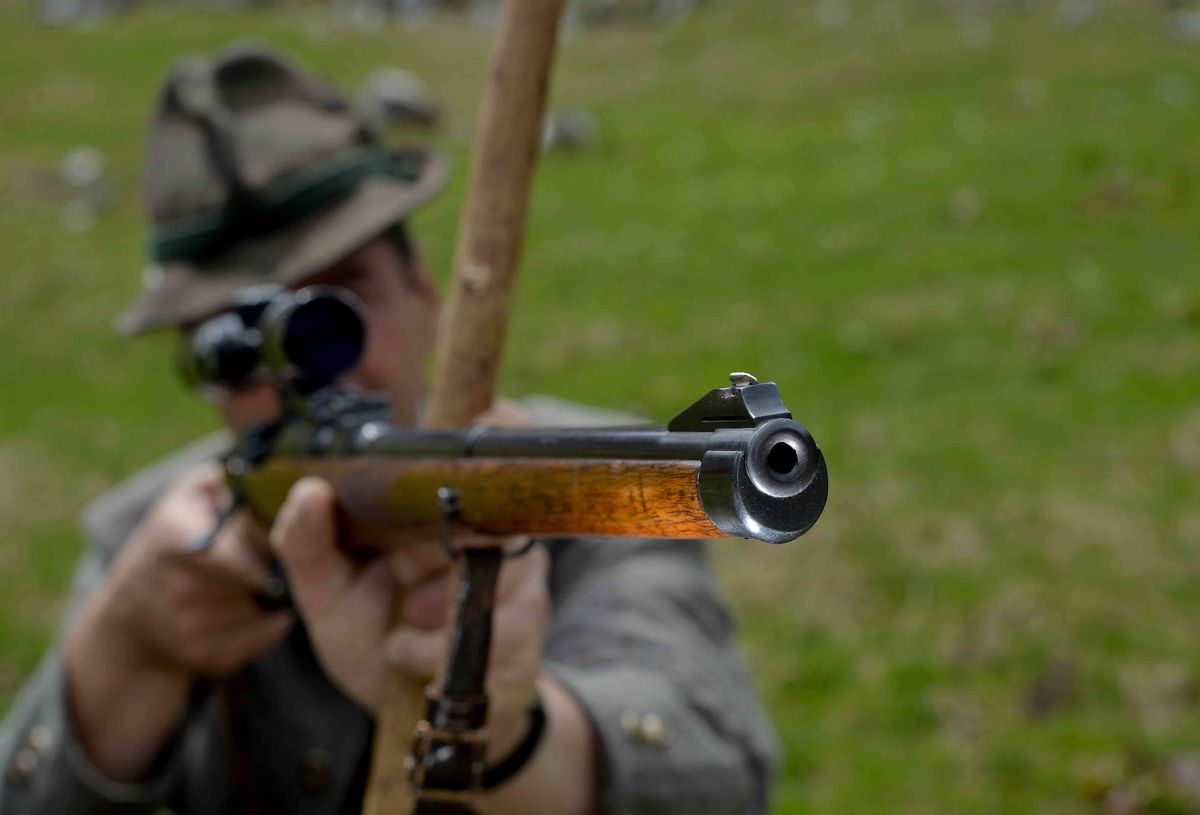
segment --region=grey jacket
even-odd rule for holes
[[[603,812],[618,814],[681,813],[732,815],[765,811],[774,764],[775,740],[732,643],[733,623],[719,599],[703,546],[697,542],[588,539],[550,542],[552,615],[544,650],[544,666],[573,691],[590,715],[602,747]],[[216,704],[210,688],[198,687],[186,724],[148,781],[134,785],[112,782],[92,767],[78,745],[66,709],[60,647],[55,645],[18,698],[0,730],[0,815],[89,815],[93,813],[156,813],[166,807],[182,815],[255,812],[319,814],[357,813],[365,779],[372,720],[324,676],[299,625],[284,644],[225,682],[225,704]],[[209,438],[129,479],[88,507],[83,520],[89,546],[77,570],[68,621],[80,600],[97,586],[120,547],[165,486],[191,466],[216,456],[224,440]]]

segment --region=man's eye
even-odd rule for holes
[[[371,281],[364,279],[346,287],[365,302],[370,301],[373,289],[373,285]]]
[[[338,278],[335,285],[337,285],[353,292],[362,299],[369,290],[371,281],[368,274],[360,270],[354,270]]]
[[[360,268],[350,268],[338,276],[334,282],[335,284],[350,287],[356,283],[360,283],[368,277],[367,272]]]

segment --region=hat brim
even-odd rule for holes
[[[191,323],[230,306],[236,293],[245,287],[273,283],[290,286],[314,275],[371,241],[438,193],[444,187],[448,174],[448,162],[438,154],[430,154],[419,177],[413,182],[387,177],[368,178],[351,195],[334,205],[276,233],[236,245],[220,255],[195,262],[173,262],[151,268],[146,290],[139,300],[117,320],[118,331],[130,336]]]

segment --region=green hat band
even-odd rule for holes
[[[423,154],[415,152],[395,152],[377,148],[355,152],[287,179],[246,200],[239,200],[218,211],[155,226],[149,238],[149,252],[154,261],[161,263],[196,258],[215,254],[236,242],[260,237],[295,223],[325,206],[352,193],[362,182],[372,177],[384,176],[414,181],[418,178],[424,159]]]

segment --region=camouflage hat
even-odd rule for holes
[[[211,58],[188,57],[173,65],[158,101],[149,132],[144,194],[150,224],[149,257],[143,296],[119,321],[119,328],[128,335],[188,323],[227,306],[238,289],[266,282],[292,284],[332,264],[390,228],[439,191],[446,180],[446,163],[438,155],[422,150],[395,151],[384,148],[336,89],[262,47],[237,47]]]

